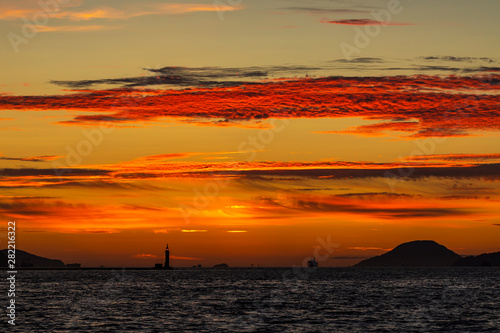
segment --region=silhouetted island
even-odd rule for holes
[[[214,268],[230,268],[228,267],[230,266],[225,263],[220,263],[222,264],[217,264],[212,267]]]
[[[21,250],[16,249],[15,254],[16,267],[22,267],[45,268],[62,268],[66,267],[64,263],[60,260],[41,257]],[[9,250],[5,249],[1,250],[2,254],[6,256]],[[3,265],[3,260],[1,257],[0,260]],[[6,267],[6,265],[1,267]]]
[[[452,265],[457,267],[464,266],[472,266],[477,267],[481,266],[483,267],[496,266],[500,266],[500,252],[496,252],[494,253],[487,253],[476,256],[469,256],[458,260]]]
[[[434,241],[428,240],[420,240],[401,244],[392,250],[382,255],[364,260],[353,266],[356,267],[429,267],[450,266],[458,260],[461,259],[461,256]]]

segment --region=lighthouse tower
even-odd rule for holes
[[[170,253],[168,245],[168,242],[166,247],[165,254],[165,260],[164,269],[171,269],[170,265],[169,264],[169,257]]]

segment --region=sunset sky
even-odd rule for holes
[[[315,254],[321,254],[320,267],[352,265],[365,258],[384,253],[403,242],[430,238],[458,253],[468,255],[500,251],[500,53],[498,17],[500,2],[496,0],[308,0],[212,0],[208,1],[66,0],[3,0],[0,13],[1,48],[0,87],[0,216],[3,221],[16,220],[17,248],[46,257],[81,263],[85,266],[152,266],[163,261],[164,246],[169,242],[173,267],[226,263],[232,266],[283,266],[300,265]],[[334,248],[326,257],[325,243]]]

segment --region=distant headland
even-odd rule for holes
[[[477,256],[462,256],[456,253],[442,245],[432,240],[418,240],[401,244],[384,254],[363,260],[352,267],[367,267],[481,267],[500,266],[500,252],[482,254]],[[83,267],[78,263],[65,264],[62,260],[45,258],[20,250],[16,250],[16,268],[25,269],[80,269],[84,270],[91,269],[117,269],[112,267]],[[165,264],[155,264],[154,267],[130,267],[130,269],[139,269],[143,270],[156,269],[173,269],[170,265],[170,251],[167,243],[165,254]],[[6,268],[8,261],[7,253],[8,249],[0,250],[0,268]],[[230,268],[226,263],[214,265],[213,268]]]
[[[53,259],[46,258],[39,256],[17,249],[15,252],[16,267],[35,268],[65,268],[66,266],[61,260]],[[5,249],[0,251],[0,267],[7,267],[7,261],[8,259],[7,254],[9,250]]]

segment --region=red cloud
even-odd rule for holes
[[[182,158],[190,156],[190,154],[188,153],[174,153],[170,154],[166,154],[154,155],[141,158],[142,159],[149,161],[159,161],[169,159]]]
[[[156,255],[150,254],[136,254],[132,257],[140,259],[145,259],[160,258]]]
[[[74,110],[92,112],[92,115],[79,115],[63,124],[114,124],[153,121],[172,116],[183,121],[210,121],[215,124],[238,125],[247,120],[259,121],[268,118],[328,118],[361,117],[385,120],[383,124],[347,130],[349,133],[374,134],[383,131],[403,130],[414,137],[457,136],[470,135],[474,130],[500,130],[500,94],[500,75],[492,75],[487,78],[483,77],[434,76],[390,77],[333,77],[313,79],[308,78],[290,81],[268,81],[223,88],[199,88],[180,90],[147,90],[129,89],[99,90],[66,95],[46,96],[0,96],[0,108],[8,110]]]

